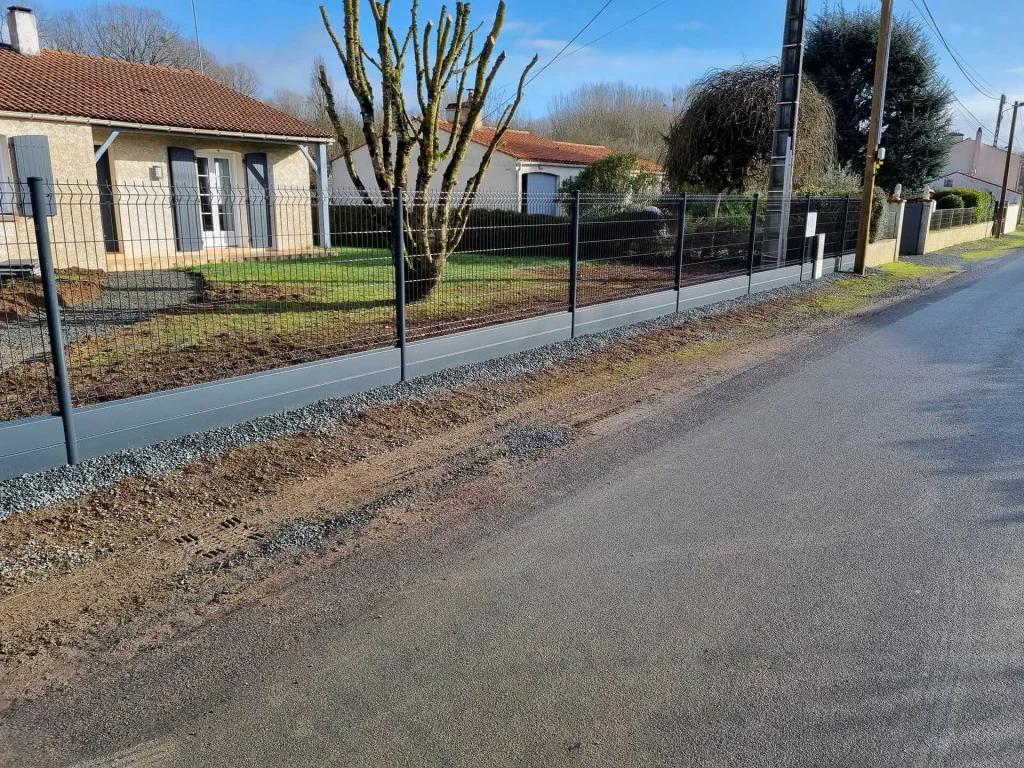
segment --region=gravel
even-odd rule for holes
[[[108,487],[127,477],[176,470],[195,460],[250,444],[305,432],[331,431],[339,422],[366,409],[421,399],[479,382],[502,381],[554,366],[565,359],[596,353],[617,342],[653,331],[711,318],[739,308],[755,305],[775,298],[808,292],[845,276],[833,273],[819,280],[798,283],[689,310],[624,327],[585,336],[496,359],[439,372],[418,379],[336,399],[329,399],[289,412],[262,417],[242,424],[206,431],[140,449],[124,451],[43,472],[0,482],[0,520],[25,509],[50,506],[76,498],[95,489]],[[538,445],[541,450],[563,439],[548,427],[523,428],[508,450],[521,450],[524,457]]]
[[[175,308],[199,300],[202,296],[202,282],[200,276],[187,272],[164,270],[114,272],[107,275],[107,285],[99,299],[62,309],[62,330],[67,344],[88,336],[102,335],[147,319],[157,312]],[[49,344],[45,315],[40,313],[39,317],[6,322],[0,332],[0,371],[30,360],[40,359],[47,353]]]

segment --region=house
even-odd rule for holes
[[[0,47],[0,222],[0,261],[32,259],[36,257],[27,179],[36,175],[56,185],[49,212],[57,266],[119,269],[236,258],[254,251],[307,250],[313,246],[312,210],[310,204],[310,165],[320,165],[319,181],[326,188],[328,136],[312,126],[192,71],[40,49],[33,11],[14,6],[7,11],[11,43]],[[274,205],[282,190],[306,195],[303,205]]]
[[[942,176],[927,183],[934,189],[961,187],[992,192],[998,202],[1001,198],[1002,184],[1004,176],[1007,153],[1005,149],[1001,149],[984,143],[982,139],[982,130],[980,127],[974,139],[962,138],[954,144]],[[1022,195],[1019,187],[1024,159],[1021,155],[1015,153],[1011,155],[1007,198],[1010,205],[1020,203]]]
[[[556,141],[538,136],[527,131],[508,129],[493,153],[491,163],[479,189],[487,198],[487,207],[510,207],[530,213],[556,214],[558,210],[556,195],[562,182],[576,177],[587,165],[615,153],[614,149],[603,146]],[[478,169],[481,160],[495,133],[496,128],[478,124],[472,135],[472,139],[459,175],[459,191]],[[352,151],[353,165],[358,175],[371,189],[375,186],[373,172],[368,149],[365,145]],[[343,159],[339,158],[332,163],[332,191],[339,196],[351,193],[352,182]],[[439,142],[442,147],[447,146],[456,116],[455,104],[448,104],[447,120],[439,122]],[[430,189],[439,191],[443,173],[447,166],[447,159],[439,167],[430,185]],[[410,181],[414,178],[419,147],[414,147],[410,159]],[[660,167],[646,161],[641,161],[650,171],[660,172]],[[465,122],[465,112],[458,116]]]

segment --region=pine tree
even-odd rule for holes
[[[918,189],[942,173],[951,147],[951,118],[949,109],[953,96],[950,86],[937,72],[939,60],[922,27],[908,18],[895,19],[890,54],[883,121],[882,146],[886,147],[886,159],[878,175],[878,185],[889,192],[900,182],[906,189]],[[809,23],[804,62],[804,73],[830,101],[836,116],[838,158],[842,166],[857,174],[863,174],[868,122],[870,117],[875,57],[880,24],[878,12],[862,9],[850,12],[841,6],[828,8]]]

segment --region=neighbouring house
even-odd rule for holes
[[[492,156],[492,161],[478,191],[487,195],[487,205],[491,207],[513,207],[529,213],[554,214],[558,211],[556,196],[562,181],[576,177],[587,165],[615,153],[614,149],[603,146],[557,141],[541,137],[527,131],[509,129],[502,137]],[[478,124],[474,130],[465,160],[460,170],[457,190],[463,189],[466,181],[477,172],[481,160],[495,133],[496,128]],[[352,151],[353,165],[361,180],[372,190],[376,186],[368,149],[365,145]],[[332,164],[332,189],[336,195],[350,194],[352,183],[343,158],[337,158]],[[465,111],[457,117],[455,104],[448,104],[447,120],[439,123],[439,141],[442,148],[447,146],[455,119],[465,122]],[[430,185],[431,190],[439,190],[443,173],[448,164],[447,160],[441,163]],[[419,146],[413,148],[410,160],[410,184],[414,178]],[[661,168],[654,163],[641,161],[647,169],[660,174]]]
[[[1001,198],[1001,194],[1007,154],[1005,150],[984,143],[982,139],[982,130],[980,127],[974,140],[963,138],[954,144],[942,175],[927,185],[935,189],[961,187],[992,192],[998,202]],[[1020,187],[1024,157],[1015,153],[1011,155],[1007,198],[1010,205],[1020,203],[1022,195]]]
[[[318,180],[326,191],[328,135],[300,120],[188,70],[119,61],[39,48],[35,16],[29,9],[14,7],[7,10],[11,44],[0,48],[0,224],[0,262],[32,259],[36,257],[27,179],[35,175],[53,183],[56,191],[49,210],[57,266],[119,269],[236,258],[256,252],[301,252],[314,246],[310,196],[310,165],[319,166]],[[306,201],[277,204],[286,194]]]

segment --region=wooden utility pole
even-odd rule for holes
[[[1007,202],[1007,198],[1009,175],[1013,153],[1013,147],[1019,104],[1020,103],[1015,101],[1013,107],[1005,165],[1000,202],[1000,207],[997,225],[996,238],[1001,238],[1005,227],[1006,211],[1008,207]]]
[[[993,147],[998,148],[998,140],[1006,104],[1006,95],[1002,94],[1000,99],[993,141]]]
[[[855,273],[859,275],[865,274],[866,266],[866,255],[870,233],[871,218],[878,151],[880,142],[892,25],[893,7],[892,0],[882,0],[882,7],[880,19],[880,30],[876,56],[871,115],[865,157],[865,169],[862,199],[861,203],[855,264]]]

